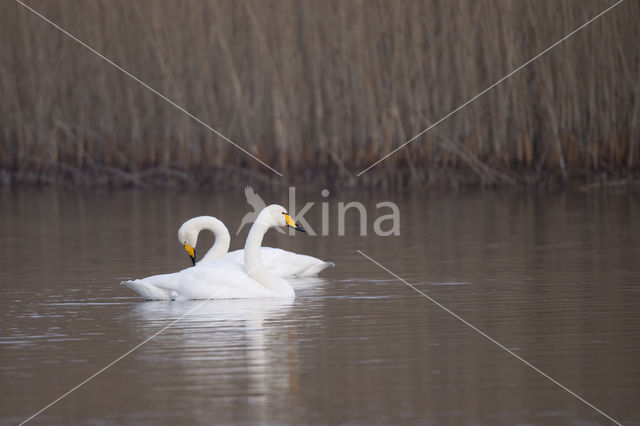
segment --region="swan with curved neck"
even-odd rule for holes
[[[214,244],[203,257],[199,262],[208,262],[223,259],[228,251],[230,243],[230,235],[224,223],[218,219],[210,216],[199,216],[188,220],[178,229],[178,241],[183,244],[191,260],[193,265],[196,265],[196,246],[199,233],[204,230],[208,230],[214,234]]]
[[[222,260],[199,264],[175,273],[152,276],[147,278],[121,282],[148,300],[207,299],[249,298],[274,297],[295,297],[294,290],[286,280],[269,272],[264,266],[260,248],[264,235],[270,228],[287,226],[304,232],[303,228],[295,222],[283,207],[278,205],[270,205],[262,210],[252,227],[246,240],[244,256],[246,270],[238,263]]]
[[[178,230],[178,240],[184,247],[193,265],[206,263],[218,260],[224,259],[246,265],[245,260],[245,250],[237,250],[227,253],[229,247],[230,235],[224,223],[216,218],[209,216],[199,216],[186,221]],[[315,276],[327,267],[334,266],[333,262],[327,262],[311,256],[299,254],[281,249],[268,247],[260,247],[260,252],[265,263],[265,268],[269,270],[272,274],[286,278]],[[201,259],[197,260],[196,248],[199,232],[207,230],[213,233],[215,238],[213,245]]]

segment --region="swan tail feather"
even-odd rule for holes
[[[169,291],[162,289],[141,280],[127,280],[119,283],[128,287],[134,291],[146,300],[160,300],[167,301],[172,300],[172,296]]]
[[[320,262],[315,264],[298,274],[297,275],[297,276],[302,277],[310,277],[315,276],[319,273],[325,269],[329,267],[335,267],[335,264],[332,262]]]

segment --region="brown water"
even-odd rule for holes
[[[265,243],[335,261],[336,267],[317,279],[293,283],[298,295],[294,301],[254,300],[210,301],[33,419],[29,424],[176,424],[249,423],[272,424],[324,423],[513,424],[609,424],[608,419],[525,365],[354,251],[358,248],[625,425],[640,423],[640,200],[629,194],[559,196],[493,193],[390,198],[401,208],[401,237],[359,237],[356,220],[348,223],[346,236],[268,235]],[[188,267],[188,258],[176,239],[176,229],[188,216],[213,214],[226,221],[233,236],[247,207],[241,193],[214,195],[151,194],[131,191],[78,193],[51,190],[0,193],[0,296],[3,308],[0,329],[0,424],[17,424],[201,302],[144,302],[117,282],[124,277],[141,277]],[[337,201],[361,200],[370,205],[369,232],[374,218],[376,197],[345,194],[329,197],[331,233],[335,231]],[[298,197],[299,204],[320,198],[319,192]],[[319,224],[320,207],[316,205],[309,220]],[[243,245],[240,237],[231,247]]]

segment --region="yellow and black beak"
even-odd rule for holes
[[[192,262],[193,266],[197,265],[196,264],[196,255],[195,248],[185,243],[184,246]]]
[[[282,213],[285,215],[286,225],[298,231],[302,232],[306,232],[304,228],[298,223],[295,222],[288,213]]]

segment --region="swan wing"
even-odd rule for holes
[[[285,278],[292,277],[303,277],[314,276],[326,268],[335,265],[331,262],[326,262],[320,259],[310,256],[296,253],[277,248],[267,247],[261,247],[261,257],[264,264],[271,274]],[[244,264],[244,250],[235,250],[227,254],[225,260],[236,262],[240,264]]]

